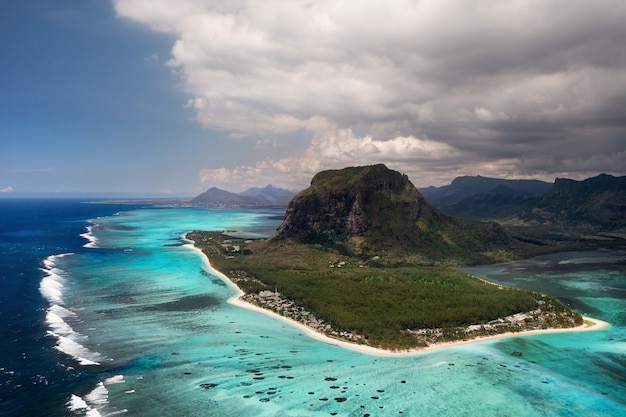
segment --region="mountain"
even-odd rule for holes
[[[553,184],[534,180],[508,180],[479,177],[458,177],[449,186],[422,189],[424,195],[430,203],[451,216],[472,219],[503,219],[519,221],[524,224],[551,226],[561,229],[590,228],[605,231],[626,227],[626,177],[615,177],[605,173],[582,181],[557,178]]]
[[[441,209],[456,204],[469,197],[487,193],[494,193],[499,194],[504,188],[528,196],[540,196],[549,190],[553,184],[547,182],[536,180],[513,180],[501,179],[478,176],[463,176],[455,178],[449,185],[438,187],[430,187],[419,189],[427,200],[428,202]]]
[[[189,201],[189,205],[219,208],[239,208],[269,206],[281,206],[286,207],[290,198],[296,193],[269,185],[264,188],[251,188],[241,193],[234,193],[214,187],[211,188]]]
[[[504,185],[498,185],[495,189],[482,193],[470,195],[455,203],[447,205],[439,206],[441,210],[450,215],[457,217],[473,219],[501,219],[510,217],[515,215],[524,209],[530,208],[538,202],[541,196],[531,195],[514,189]]]
[[[212,187],[205,192],[192,199],[189,204],[194,205],[212,207],[238,207],[250,205],[255,205],[257,201],[255,198],[243,196],[233,193],[214,187]]]
[[[263,188],[256,187],[250,188],[240,193],[238,195],[249,197],[253,197],[257,199],[271,202],[275,204],[282,204],[287,205],[291,199],[296,193],[292,191],[280,188],[274,187],[270,184]]]
[[[569,179],[557,178],[553,187],[532,206],[523,210],[517,215],[521,220],[543,224],[550,224],[567,227],[590,226],[606,230],[626,227],[626,176],[617,177],[606,174],[602,174],[582,181]]]
[[[284,221],[270,241],[318,244],[356,255],[377,253],[412,254],[435,260],[452,258],[465,261],[494,261],[494,252],[511,250],[515,244],[512,238],[497,224],[457,219],[447,215],[430,205],[406,176],[391,170],[383,164],[319,172],[314,176],[309,187],[296,195],[289,204]]]

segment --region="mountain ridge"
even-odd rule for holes
[[[580,181],[569,179],[557,178],[553,187],[537,201],[535,205],[520,212],[517,216],[522,220],[542,224],[548,223],[560,226],[574,227],[579,226],[589,226],[606,230],[626,227],[626,176],[617,177],[607,174],[602,174]]]
[[[279,207],[286,207],[293,196],[296,192],[275,187],[270,184],[263,188],[257,187],[250,188],[240,193],[233,193],[216,187],[212,187],[190,200],[188,204],[195,206],[217,208],[250,208],[266,206]]]
[[[525,183],[532,188],[520,187],[520,181],[535,181],[533,180],[500,180],[500,185],[482,192],[479,187],[467,187],[459,189],[458,184],[463,183],[465,179],[479,177],[458,177],[448,186],[426,188],[424,194],[429,202],[449,215],[471,219],[504,221],[571,229],[579,227],[601,230],[610,230],[626,227],[626,176],[618,177],[604,173],[581,181],[563,178],[556,178],[553,184]],[[541,192],[546,184],[551,184],[545,192]],[[529,192],[537,185],[534,192]]]
[[[272,243],[288,241],[332,247],[353,255],[369,254],[379,252],[420,255],[432,260],[470,258],[472,262],[487,262],[497,260],[495,253],[499,251],[510,251],[516,244],[503,228],[496,224],[453,218],[430,205],[406,176],[379,164],[369,166],[323,171],[315,175],[310,186],[293,197],[287,209],[283,223],[269,240]]]
[[[554,184],[538,180],[525,179],[513,180],[479,176],[465,176],[457,177],[448,185],[437,187],[432,187],[420,188],[419,190],[430,203],[439,208],[446,207],[458,203],[466,198],[474,195],[492,192],[500,186],[504,186],[514,191],[532,196],[536,196],[541,195],[548,191]]]

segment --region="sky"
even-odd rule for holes
[[[604,173],[626,176],[626,3],[622,0],[390,0],[378,1],[306,0],[0,0],[0,195],[40,192],[95,192],[150,193],[163,196],[194,196],[213,186],[238,193],[250,187],[269,185],[296,190],[306,188],[316,171],[382,163],[409,176],[417,187],[448,185],[456,176],[473,175],[513,179],[530,178],[553,181],[556,177],[582,179]]]

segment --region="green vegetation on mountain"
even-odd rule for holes
[[[276,243],[285,241],[297,243],[317,244],[351,255],[383,254],[401,259],[410,259],[411,263],[447,262],[467,264],[493,262],[511,259],[520,245],[497,224],[458,219],[449,216],[431,206],[416,189],[407,177],[382,165],[354,167],[317,173],[311,182],[311,186],[297,194],[289,204],[284,221],[270,241]]]
[[[524,193],[513,189],[503,185],[501,185],[487,192],[470,195],[455,203],[441,207],[441,210],[455,217],[482,220],[491,220],[508,218],[517,215],[523,210],[532,208],[539,200],[538,196]]]
[[[484,177],[482,176],[464,176],[455,178],[449,185],[438,187],[428,187],[419,190],[428,201],[436,207],[444,210],[449,213],[448,208],[462,203],[468,198],[484,194],[497,193],[498,195],[502,191],[509,194],[511,193],[533,197],[537,197],[546,193],[554,184],[537,180],[530,180],[524,179],[514,180]]]
[[[314,177],[310,186],[291,200],[283,223],[269,240],[261,241],[236,239],[218,232],[192,232],[187,236],[207,254],[213,265],[246,292],[244,299],[300,321],[331,336],[384,348],[401,349],[426,345],[444,340],[465,339],[481,335],[538,327],[569,327],[583,323],[581,317],[555,301],[535,293],[496,286],[452,269],[447,266],[512,259],[527,245],[513,238],[497,224],[455,219],[430,206],[406,177],[381,165],[321,172]]]
[[[593,231],[609,232],[626,227],[626,177],[616,177],[606,174],[602,174],[582,181],[557,178],[553,184],[530,180],[509,180],[479,177],[458,177],[449,185],[441,187],[430,187],[422,190],[427,200],[442,211],[456,217],[487,220],[496,220],[510,224],[529,226],[541,225],[545,231],[567,231],[575,236]],[[531,234],[537,233],[529,228]]]
[[[626,177],[616,177],[605,174],[581,181],[557,178],[553,187],[538,200],[535,205],[522,211],[518,216],[523,221],[560,226],[573,227],[588,226],[600,230],[607,231],[626,227]]]

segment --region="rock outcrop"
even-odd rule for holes
[[[454,257],[472,258],[476,260],[482,256],[487,256],[484,260],[491,260],[485,252],[507,248],[514,243],[505,231],[496,224],[454,219],[429,205],[407,177],[382,165],[356,167],[320,172],[312,180],[310,186],[295,196],[289,204],[284,221],[272,238],[273,242],[291,240],[300,243],[318,244],[356,254],[372,253],[382,251],[407,254],[416,253],[435,259]]]

